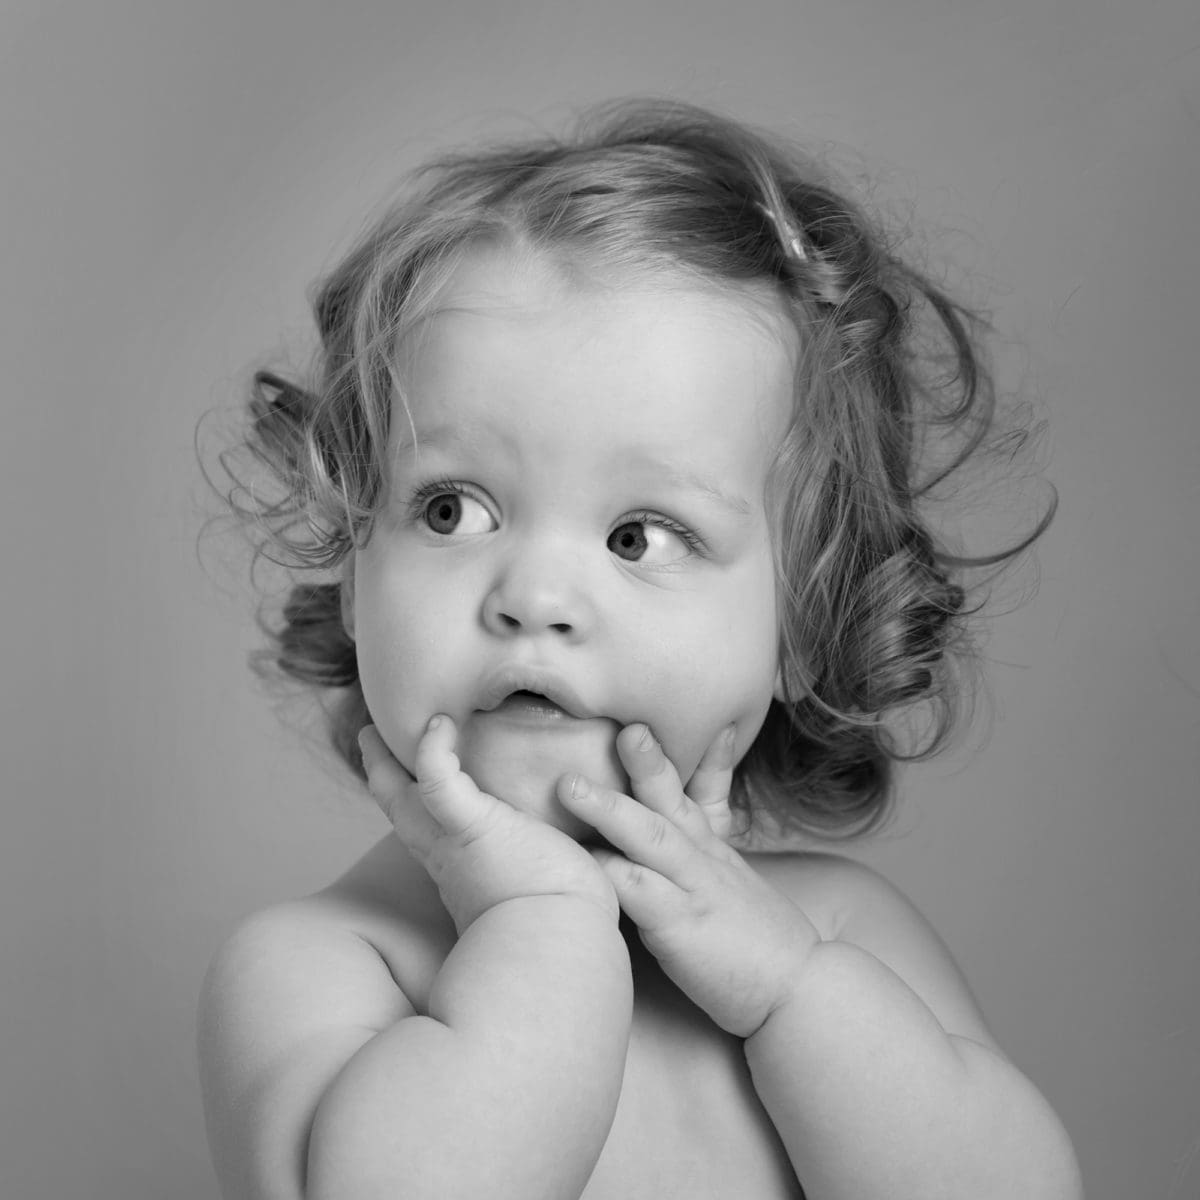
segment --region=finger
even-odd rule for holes
[[[641,930],[652,930],[659,926],[673,907],[678,905],[680,890],[656,872],[611,850],[595,848],[590,852],[612,885],[621,908]]]
[[[431,719],[416,749],[414,765],[417,791],[426,810],[445,832],[457,836],[467,834],[485,818],[498,802],[481,791],[461,767],[460,761],[454,751],[457,740],[457,730],[451,718],[439,713]]]
[[[667,818],[630,797],[609,789],[597,787],[580,774],[561,778],[557,787],[558,797],[563,806],[597,830],[608,842],[633,862],[657,872],[679,887],[687,887],[696,878],[695,861],[698,852],[685,833]]]
[[[732,829],[732,815],[730,804],[734,767],[735,726],[731,723],[710,744],[687,785],[686,793],[703,814],[710,829],[717,838],[724,840]]]
[[[694,839],[709,834],[709,826],[697,807],[687,795],[675,767],[647,725],[635,724],[622,730],[617,739],[618,755],[629,777],[633,797],[647,808],[662,815]]]
[[[411,849],[420,853],[427,849],[436,835],[440,832],[436,823],[420,804],[413,791],[415,784],[412,776],[392,755],[375,727],[367,726],[359,733],[359,742],[368,790],[388,819],[400,840]]]

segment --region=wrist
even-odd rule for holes
[[[478,886],[478,881],[472,881],[472,887],[438,883],[443,903],[450,914],[461,937],[472,926],[489,913],[521,913],[530,905],[539,906],[534,911],[549,912],[560,906],[569,912],[573,903],[590,906],[615,925],[619,917],[620,910],[613,887],[598,868],[593,868],[590,876],[585,874],[579,879],[538,881],[525,879],[519,889],[510,879],[501,887]]]
[[[591,1013],[592,1021],[606,1024],[599,1014],[625,1012],[625,1025],[632,1005],[632,978],[628,950],[615,921],[597,904],[573,895],[545,895],[513,898],[485,910],[461,935],[435,980],[430,997],[429,1014],[454,1026],[453,1012],[477,1011],[479,998],[487,997],[480,1016],[505,1022],[511,1017],[544,1021],[548,1012],[562,1010],[570,1015],[571,1024]]]
[[[567,892],[509,898],[482,912],[460,936],[455,951],[486,955],[541,977],[557,981],[568,975],[580,981],[591,978],[594,983],[610,974],[628,978],[630,971],[628,948],[620,932],[617,917],[590,898]]]
[[[931,1014],[902,981],[873,955],[852,943],[834,939],[815,943],[798,971],[793,972],[788,985],[781,989],[754,1035],[746,1039],[747,1053],[758,1057],[773,1052],[767,1048],[789,1043],[793,1048],[804,1045],[815,1051],[819,1045],[830,1045],[845,1037],[863,1012],[885,1010],[889,1019],[910,1016],[911,1002],[933,1022]],[[879,1027],[879,1015],[867,1019]]]
[[[758,1035],[780,1013],[788,1009],[804,989],[815,956],[825,944],[812,929],[799,930],[782,945],[776,945],[766,957],[766,965],[761,976],[763,981],[759,991],[760,998],[757,1008],[741,1036],[748,1041]]]

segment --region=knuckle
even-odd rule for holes
[[[670,824],[663,818],[655,814],[651,814],[648,819],[646,832],[649,843],[656,848],[661,848],[667,841],[670,831]]]
[[[670,814],[673,821],[680,822],[688,821],[692,817],[693,809],[692,801],[685,795],[680,795],[672,806]]]
[[[630,860],[624,860],[624,871],[626,884],[630,887],[637,887],[643,883],[646,877],[645,869],[639,864]]]
[[[486,837],[494,835],[503,836],[506,823],[506,811],[499,807],[484,807],[476,806],[473,812],[462,820],[455,834],[456,840],[464,847],[471,846]]]
[[[616,794],[606,789],[598,789],[596,793],[596,798],[599,808],[606,813],[613,813],[617,809],[618,803],[618,798]]]
[[[418,793],[422,799],[433,798],[445,789],[448,781],[445,776],[423,776],[418,779],[417,784]]]
[[[455,836],[457,843],[464,849],[470,848],[482,840],[488,833],[492,823],[487,814],[485,814],[472,820],[459,830]]]
[[[425,858],[424,866],[435,881],[445,877],[452,867],[452,857],[447,846],[444,841],[438,840],[432,844]]]

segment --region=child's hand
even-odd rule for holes
[[[618,907],[613,888],[588,852],[562,832],[481,791],[461,767],[454,750],[458,734],[449,716],[434,716],[417,746],[414,763],[415,779],[393,758],[374,726],[365,728],[359,738],[370,791],[389,819],[396,834],[432,877],[460,935],[484,911],[508,900],[539,895],[576,895],[600,905],[616,919]]]
[[[629,726],[618,736],[617,747],[635,798],[592,786],[578,776],[565,778],[558,789],[561,802],[623,853],[599,850],[593,852],[614,887],[622,908],[638,926],[643,941],[669,977],[724,1030],[742,1038],[753,1034],[788,993],[819,936],[804,913],[760,877],[722,837],[730,827],[728,798],[733,766],[731,733],[720,735],[702,759],[685,792],[676,770],[645,726]]]

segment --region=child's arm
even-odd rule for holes
[[[221,951],[207,980],[201,1014],[200,1044],[211,1139],[226,1200],[323,1200],[336,1197],[560,1197],[580,1195],[607,1136],[620,1090],[631,1009],[629,966],[610,886],[571,839],[507,808],[488,818],[486,800],[450,768],[449,743],[431,745],[428,736],[418,757],[429,808],[444,825],[416,833],[422,814],[392,814],[452,896],[450,909],[463,932],[432,984],[427,1015],[417,1015],[374,950],[327,915],[316,919],[304,902],[255,918]],[[471,838],[445,832],[472,810],[476,817]]]
[[[686,795],[664,755],[638,754],[625,734],[617,742],[637,800],[600,790],[561,799],[623,853],[599,856],[622,904],[669,976],[724,1029],[743,1038],[756,1090],[779,1132],[809,1200],[871,1200],[876,1197],[919,1200],[1077,1200],[1082,1190],[1073,1151],[1059,1121],[1037,1091],[996,1049],[961,978],[941,943],[906,900],[864,867],[820,855],[793,859],[792,879],[773,869],[774,887],[709,829],[719,781],[712,773]],[[835,925],[817,931],[804,909],[839,913]]]
[[[809,1200],[837,1200],[878,1196],[1023,1200],[1075,1200],[1083,1194],[1073,1150],[1057,1117],[1033,1085],[1001,1054],[990,1036],[958,970],[935,933],[902,895],[867,868],[837,858],[796,863],[796,876],[809,876],[788,891],[799,901],[821,888],[839,897],[845,920],[832,938],[815,944],[793,967],[792,976],[769,1015],[744,1045],[756,1088],[804,1181]]]

